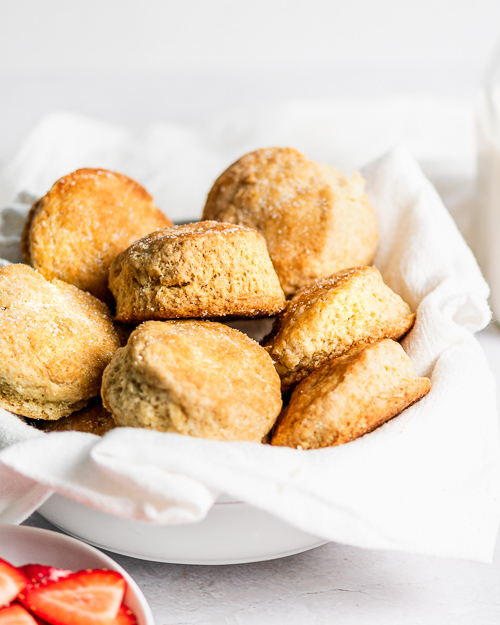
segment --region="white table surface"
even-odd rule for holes
[[[150,602],[157,625],[289,625],[302,624],[320,625],[334,623],[338,625],[441,625],[449,620],[454,625],[498,625],[500,621],[500,541],[498,539],[493,564],[489,564],[386,551],[373,551],[332,543],[301,554],[277,560],[259,563],[227,566],[199,566],[156,563],[108,553],[134,577]],[[496,378],[500,383],[500,331],[493,325],[477,335]],[[26,521],[27,525],[57,530],[36,512]]]

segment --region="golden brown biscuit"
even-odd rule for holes
[[[189,320],[183,321],[147,322],[138,327],[131,335],[127,345],[116,353],[103,375],[102,392],[104,406],[111,412],[116,423],[121,426],[139,427],[206,438],[230,441],[239,440],[260,442],[274,424],[282,405],[279,378],[268,355],[260,345],[242,333],[225,325],[207,321]]]
[[[39,420],[34,423],[35,427],[47,432],[60,431],[76,431],[95,434],[101,436],[112,429],[116,427],[111,414],[103,407],[102,402],[100,400],[93,400],[90,405],[66,417],[56,420],[49,421]]]
[[[137,241],[114,260],[110,268],[109,285],[117,303],[116,315],[118,320],[124,322],[137,322],[145,320],[202,317],[256,317],[276,314],[285,308],[285,298],[267,251],[264,239],[254,230],[234,225],[215,222],[199,222],[191,224],[171,227],[151,234]]]
[[[39,273],[26,265],[18,264],[0,268],[0,407],[20,415],[40,419],[59,419],[85,406],[91,398],[99,394],[102,372],[114,353],[120,346],[120,339],[109,311],[105,304],[91,295],[59,280],[48,281]]]
[[[431,386],[429,379],[417,376],[410,360],[399,343],[389,340],[383,340],[364,347],[354,355],[341,357],[326,363],[299,384],[294,391],[289,405],[280,418],[272,439],[272,445],[296,447],[312,449],[346,443],[376,428],[428,393]]]
[[[349,269],[319,280],[311,286],[302,288],[289,302],[286,309],[276,320],[272,333],[263,341],[271,356],[280,375],[285,393],[301,380],[328,360],[342,355],[359,345],[374,342],[384,338],[399,339],[413,326],[415,316],[408,305],[384,283],[379,272],[374,266]]]
[[[378,239],[378,232],[375,213],[364,191],[365,182],[357,172],[349,178],[333,167],[313,162],[292,148],[268,148],[249,153],[228,168],[215,182],[208,196],[202,218],[239,224],[257,229],[264,237],[283,290],[288,297],[318,278],[330,275],[344,268],[369,264],[373,258]]]
[[[23,233],[21,246],[25,260],[48,279],[58,278],[89,292],[108,303],[112,301],[108,286],[108,272],[111,261],[134,241],[151,232],[171,225],[171,221],[154,205],[152,198],[141,185],[124,175],[100,169],[80,169],[58,180],[46,195],[34,204],[28,216]]]

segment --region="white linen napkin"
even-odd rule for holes
[[[488,289],[470,252],[432,185],[406,150],[399,147],[362,170],[380,225],[380,243],[375,262],[386,282],[418,311],[416,325],[402,343],[420,375],[430,376],[433,386],[428,396],[374,432],[345,445],[311,452],[249,443],[225,443],[137,429],[118,428],[101,437],[73,432],[41,434],[3,410],[0,414],[0,521],[21,522],[54,491],[118,516],[165,524],[194,522],[203,518],[220,491],[264,509],[308,532],[332,540],[369,548],[384,548],[491,561],[500,517],[500,462],[494,381],[483,353],[472,334],[489,323]],[[132,174],[140,170],[135,159],[148,154],[140,181],[165,178],[184,181],[190,199],[180,198],[181,214],[158,202],[173,219],[189,219],[200,212],[200,184],[207,192],[213,179],[231,161],[221,162],[220,153],[210,151],[193,129],[179,128],[177,137],[156,160],[138,136],[100,123],[65,116],[50,118],[38,129],[0,180],[0,197],[8,203],[21,188],[40,195],[56,177],[80,166],[106,166]],[[21,213],[21,204],[10,208],[10,215]],[[0,258],[8,248],[0,243]],[[66,138],[79,139],[74,147]],[[149,145],[159,145],[157,135]],[[178,151],[184,155],[179,166]],[[120,167],[128,160],[130,168]]]

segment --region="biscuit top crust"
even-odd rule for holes
[[[306,287],[301,288],[288,303],[286,308],[276,321],[275,327],[273,329],[273,335],[278,335],[288,327],[291,327],[294,323],[303,321],[302,317],[308,318],[314,314],[314,306],[319,302],[327,301],[336,292],[349,285],[355,279],[376,280],[377,282],[382,280],[379,272],[374,266],[368,266],[364,267],[354,267],[337,273],[331,276],[325,277]]]
[[[99,392],[102,372],[121,343],[119,334],[114,326],[110,312],[105,304],[88,293],[59,280],[48,281],[38,272],[24,264],[15,264],[0,268],[0,393],[7,388],[26,399],[41,402],[74,402],[96,396]]]
[[[375,214],[364,191],[365,182],[357,172],[348,178],[336,168],[311,161],[293,148],[266,148],[245,155],[221,174],[214,184],[207,198],[202,219],[214,219],[255,228],[266,240],[270,255],[286,295],[291,295],[299,288],[321,277],[350,266],[367,264],[371,262],[378,238]]]
[[[249,381],[253,384],[257,381],[264,393],[274,386],[279,387],[279,381],[267,352],[254,340],[240,331],[220,323],[200,320],[148,321],[140,325],[130,336],[127,347],[130,351],[134,366],[151,383],[168,389],[174,379],[180,390],[182,385],[191,386],[194,380],[190,374],[195,372],[203,382],[203,390],[208,392],[206,397],[214,391],[214,401],[218,401],[226,394],[228,399],[237,398],[242,404]],[[238,394],[234,385],[238,379],[241,385]],[[239,362],[238,372],[234,368],[234,362]],[[258,371],[256,380],[252,379]],[[201,386],[198,382],[195,386]]]
[[[181,239],[222,234],[229,235],[236,235],[245,232],[250,233],[256,237],[261,238],[254,228],[208,220],[181,225],[176,225],[152,232],[133,243],[130,247],[134,251],[148,246],[151,242],[159,240],[176,239]]]
[[[135,426],[221,440],[248,440],[259,442],[272,426],[281,408],[280,380],[267,353],[257,342],[237,330],[215,322],[189,320],[185,321],[146,321],[131,334],[127,345],[117,352],[104,374],[102,393],[105,407],[112,412],[118,425]]]
[[[205,221],[195,222],[178,226],[174,226],[167,231],[173,237],[177,236],[202,235],[209,232],[224,232],[230,234],[238,233],[244,231],[255,233],[255,229],[238,225],[210,220]]]
[[[177,270],[177,265],[169,269],[174,260],[178,262],[184,250],[183,242],[200,239],[201,249],[211,246],[217,253],[217,241],[220,236],[229,237],[237,237],[243,234],[261,242],[265,249],[265,243],[255,229],[241,226],[213,221],[203,221],[182,225],[176,225],[152,232],[131,244],[128,248],[116,257],[110,268],[109,282],[113,283],[118,277],[125,266],[130,265],[146,271],[150,271],[150,265],[157,264],[157,256],[165,257],[164,261],[168,264],[163,269]],[[168,274],[161,276],[161,282],[165,283]],[[159,270],[155,267],[153,271],[160,279]],[[199,258],[195,258],[193,262],[195,266],[199,264]]]
[[[291,381],[299,381],[310,371],[321,365],[325,360],[337,357],[360,344],[372,343],[384,338],[399,339],[412,327],[415,317],[407,303],[384,283],[378,269],[372,266],[348,269],[317,281],[312,285],[301,289],[289,302],[286,309],[277,319],[271,335],[264,341],[286,388]]]
[[[155,205],[151,196],[141,185],[124,175],[102,169],[79,169],[58,180],[46,195],[34,204],[28,216],[22,238],[22,250],[26,261],[41,272],[47,279],[58,278],[75,285],[106,301],[112,301],[107,286],[108,267],[114,258],[134,241],[159,228],[170,226],[171,222]]]

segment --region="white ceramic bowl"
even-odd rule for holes
[[[160,526],[118,518],[55,494],[37,511],[57,527],[83,540],[116,553],[148,560],[171,563],[214,565],[245,563],[273,559],[295,554],[320,546],[327,541],[306,533],[264,511],[226,497],[220,498],[211,509],[205,519],[198,523],[173,526]]]
[[[139,625],[154,625],[154,619],[150,608],[141,590],[129,574],[113,560],[93,547],[67,536],[48,530],[24,526],[6,525],[1,524],[0,529],[0,557],[17,566],[29,563],[38,563],[75,571],[90,568],[105,568],[119,572],[125,578],[127,585],[124,602],[135,614]]]

